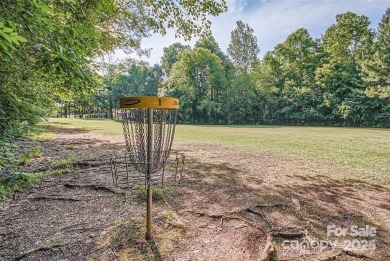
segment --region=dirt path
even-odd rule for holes
[[[169,194],[154,204],[154,241],[148,242],[144,241],[145,202],[137,197],[137,191],[120,189],[113,186],[108,161],[111,155],[124,153],[122,135],[108,137],[101,134],[63,126],[51,125],[50,129],[56,133],[53,140],[40,143],[43,153],[42,158],[32,160],[26,167],[29,171],[42,171],[54,168],[61,160],[74,159],[67,173],[46,178],[36,186],[20,192],[0,205],[0,260],[260,260],[269,239],[272,239],[273,255],[274,260],[371,260],[390,260],[390,218],[390,187],[371,186],[355,181],[345,182],[328,178],[326,174],[337,169],[301,159],[289,159],[250,154],[244,151],[232,151],[222,147],[177,140],[173,150],[185,152],[187,156],[186,171],[182,180],[172,187]],[[359,228],[376,228],[375,236],[366,235],[352,236],[350,229],[354,224]],[[348,229],[346,236],[326,236],[328,225]],[[310,241],[310,248],[296,248],[294,244]],[[349,242],[354,242],[356,246],[348,251],[342,249]],[[375,242],[375,249],[363,249],[366,243]],[[322,249],[314,244],[321,241]],[[335,248],[331,244],[337,241]]]

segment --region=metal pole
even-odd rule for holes
[[[183,153],[181,154],[182,160],[182,166],[180,174],[180,181],[182,178],[183,173],[185,166],[185,154]]]
[[[161,182],[161,187],[164,188],[164,181],[165,167],[165,161],[163,161],[162,177]]]
[[[176,159],[175,174],[174,178],[175,176],[175,183],[177,180],[178,168],[179,160],[177,152],[176,155]]]
[[[148,123],[147,144],[147,170],[146,174],[147,192],[147,220],[146,229],[147,227],[146,236],[146,240],[148,240],[152,239],[152,197],[151,176],[151,169],[153,142],[153,109],[148,108],[148,117],[147,119]]]

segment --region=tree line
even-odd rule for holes
[[[253,29],[241,21],[237,21],[237,26],[231,33],[231,40],[226,55],[220,48],[210,32],[210,24],[206,15],[217,15],[228,9],[224,1],[206,0],[191,2],[162,1],[94,0],[79,1],[75,0],[2,0],[0,4],[0,132],[0,140],[10,140],[28,131],[31,126],[48,116],[75,117],[116,117],[119,97],[138,95],[162,95],[178,97],[182,101],[178,120],[182,123],[215,124],[269,124],[390,127],[390,121],[390,10],[386,10],[377,28],[370,30],[368,17],[348,12],[337,15],[335,24],[328,28],[320,39],[313,39],[305,28],[298,29],[259,60],[257,56],[259,49]],[[165,48],[160,63],[152,66],[145,62],[129,59],[115,63],[109,62],[97,62],[98,57],[118,49],[131,53],[144,54],[148,51],[141,48],[141,40],[155,32],[165,34],[168,28],[175,28],[178,35],[188,39],[197,35],[201,37],[193,47],[177,43]]]
[[[257,57],[259,50],[257,40],[249,26],[241,21],[237,21],[237,26],[231,33],[231,41],[225,55],[212,35],[200,37],[193,47],[176,43],[165,48],[160,63],[151,67],[146,63],[129,59],[116,64],[105,64],[104,82],[101,91],[91,96],[75,99],[75,104],[85,102],[97,111],[106,111],[105,116],[112,117],[118,105],[119,97],[142,95],[163,95],[177,97],[181,102],[178,121],[182,123],[209,124],[269,124],[390,127],[390,9],[387,9],[376,30],[369,28],[370,22],[367,16],[347,12],[336,16],[336,23],[329,27],[319,39],[312,38],[306,29],[300,28],[288,36],[284,42],[277,45],[273,50],[266,53],[260,61]]]

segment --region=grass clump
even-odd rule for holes
[[[64,173],[68,172],[68,169],[56,169],[43,172],[33,173],[15,172],[0,180],[0,201],[4,200],[8,196],[12,195],[16,192],[21,191],[22,189],[36,185],[39,181],[46,177],[51,176],[60,175]]]
[[[0,174],[5,167],[6,166],[12,164],[14,164],[15,160],[15,157],[11,150],[12,145],[9,143],[5,143],[7,142],[0,141]]]
[[[30,132],[29,137],[32,140],[41,142],[54,140],[53,139],[54,135],[55,134],[49,131],[48,131],[46,126],[38,125]]]
[[[54,134],[52,132],[44,131],[43,132],[37,133],[35,133],[31,135],[31,139],[37,141],[42,142],[49,141],[53,140]]]
[[[71,165],[79,161],[78,157],[73,157],[68,160],[63,160],[57,161],[54,169],[43,172],[33,173],[18,172],[14,172],[8,175],[4,178],[0,180],[0,201],[6,197],[11,195],[25,188],[36,185],[39,181],[46,177],[51,176],[60,175],[68,172]]]
[[[42,152],[39,148],[35,147],[31,149],[32,150],[22,155],[19,161],[19,165],[21,166],[26,164],[27,162],[33,158],[38,158],[42,156]]]
[[[65,148],[71,150],[73,150],[77,148],[76,145],[72,144],[69,144],[68,146],[67,144]]]
[[[4,199],[5,197],[10,195],[27,187],[31,186],[35,184],[40,180],[48,175],[46,172],[35,173],[13,172],[15,173],[12,173],[8,176],[0,181],[0,200]]]
[[[80,162],[80,158],[77,157],[77,156],[73,156],[69,159],[65,159],[57,160],[54,162],[54,169],[64,169],[69,170],[69,169],[72,165],[77,163]]]
[[[168,188],[161,188],[156,186],[152,188],[152,197],[153,201],[159,201],[167,197],[171,192],[172,191]],[[140,185],[137,190],[137,197],[142,200],[146,200],[147,198],[147,191],[144,185]]]

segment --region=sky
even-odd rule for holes
[[[257,38],[260,50],[259,59],[268,51],[273,50],[276,45],[283,42],[287,36],[300,28],[307,28],[312,38],[320,38],[327,28],[336,22],[336,15],[350,11],[360,15],[368,16],[371,23],[370,27],[375,29],[386,10],[390,5],[390,0],[227,0],[228,11],[216,17],[210,17],[212,24],[211,30],[222,51],[226,53],[230,40],[231,31],[236,27],[236,21],[240,20],[249,25],[254,30],[254,34]],[[198,38],[195,38],[189,42],[185,42],[183,39],[175,38],[173,29],[167,35],[163,36],[156,34],[142,40],[142,48],[151,48],[150,56],[140,58],[147,61],[152,65],[160,62],[161,57],[163,54],[163,48],[177,42],[193,46]],[[124,58],[125,54],[119,51],[114,55],[119,58]]]

